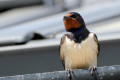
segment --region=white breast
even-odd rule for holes
[[[94,34],[92,33],[90,33],[88,37],[80,43],[76,43],[68,38],[69,37],[66,37],[64,42],[61,48],[61,50],[63,54],[65,61],[65,68],[88,68],[90,66],[97,66],[97,56],[98,48],[97,48],[98,46],[94,39]]]

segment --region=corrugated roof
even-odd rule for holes
[[[54,38],[60,33],[64,32],[63,19],[62,20],[63,16],[66,12],[63,12],[65,13],[62,13],[52,16],[41,19],[31,20],[33,21],[28,21],[28,22],[13,26],[8,28],[2,29],[0,31],[0,35],[1,39],[0,40],[0,44],[4,44],[17,43],[21,43],[29,41],[34,37],[34,34],[37,34],[46,38],[51,38],[51,35],[53,39]],[[107,26],[109,26],[105,24],[101,26],[101,25],[96,26],[95,25],[94,30],[92,30],[94,28],[92,27],[89,28],[89,25],[94,24],[95,24],[106,21],[111,19],[112,21],[112,18],[118,18],[120,14],[120,11],[116,9],[119,7],[120,7],[120,1],[114,1],[116,2],[111,2],[100,5],[95,5],[81,9],[80,8],[73,10],[70,11],[75,11],[80,12],[84,19],[89,29],[91,29],[91,31],[96,31],[98,32],[97,30],[101,31],[103,29],[102,26],[104,27],[105,25]],[[113,23],[111,23],[110,25],[114,24],[113,25],[112,27],[114,27],[115,24],[118,25],[119,25],[119,21],[118,23],[114,23],[115,22],[118,20],[113,20]],[[118,29],[112,28],[111,29],[114,32],[118,31]],[[109,31],[111,30],[107,30],[111,28],[105,28],[104,31]],[[119,26],[115,26],[118,28],[119,28]]]

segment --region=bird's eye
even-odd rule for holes
[[[77,18],[75,17],[77,16],[73,15],[70,17]]]

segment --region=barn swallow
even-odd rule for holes
[[[98,40],[96,34],[95,34],[91,32],[87,29],[84,21],[82,17],[79,13],[75,12],[71,12],[65,15],[63,21],[64,19],[64,25],[67,32],[66,35],[65,33],[61,39],[60,46],[60,57],[63,64],[65,70],[70,71],[72,69],[90,69],[92,75],[92,71],[96,69],[94,68],[97,67],[97,59],[99,52],[100,49],[99,46]]]

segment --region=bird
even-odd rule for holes
[[[99,44],[98,39],[95,33],[91,32],[87,29],[86,25],[81,15],[77,12],[70,12],[66,14],[63,18],[63,20],[66,32],[62,37],[60,43],[59,52],[60,58],[64,68],[68,73],[68,77],[70,78],[71,77],[70,75],[70,71],[73,69],[89,69],[91,74],[93,74],[93,71],[96,69],[97,65],[97,58],[99,54],[100,49],[100,45]]]

